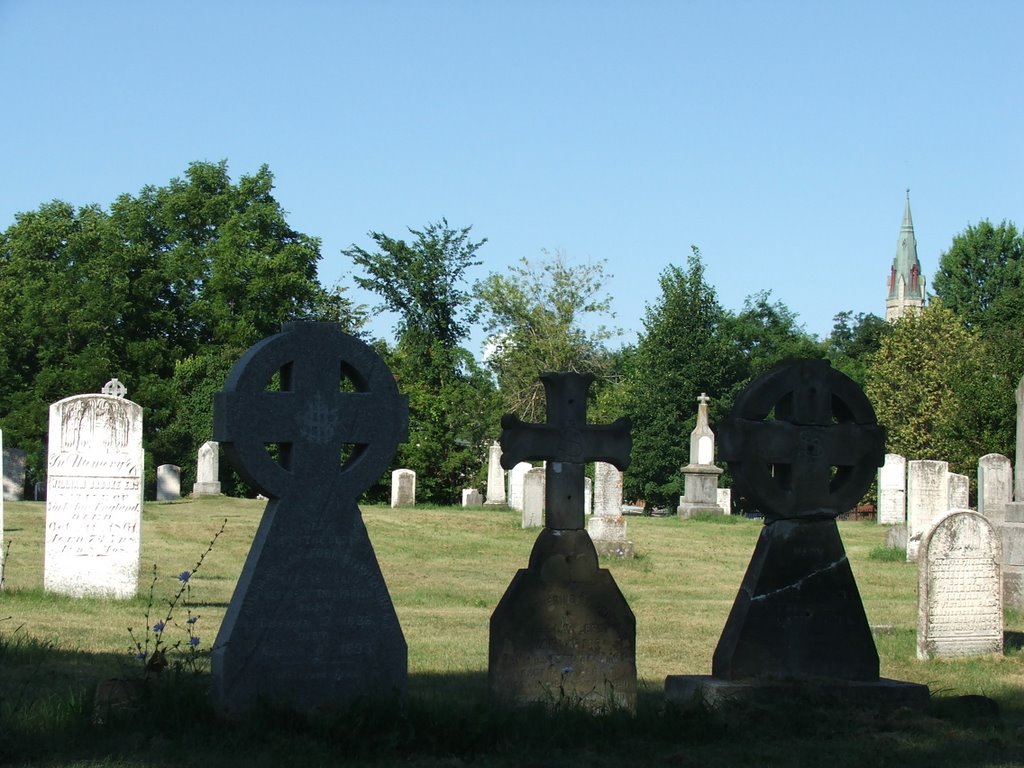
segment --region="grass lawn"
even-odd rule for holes
[[[929,684],[933,695],[928,712],[875,713],[801,708],[741,712],[729,718],[675,712],[661,697],[666,674],[709,674],[712,655],[762,524],[740,519],[630,518],[628,531],[638,554],[633,561],[604,560],[637,616],[638,715],[588,716],[575,711],[505,713],[489,708],[486,693],[488,621],[516,570],[524,567],[538,531],[522,531],[517,512],[489,509],[363,507],[363,514],[409,647],[410,699],[404,711],[360,709],[328,722],[307,723],[279,711],[262,711],[239,723],[216,719],[205,694],[209,676],[167,671],[154,678],[144,704],[98,725],[92,724],[92,695],[98,681],[139,673],[128,628],[138,637],[166,612],[167,601],[179,588],[178,574],[192,567],[226,519],[226,527],[190,584],[189,601],[203,650],[214,640],[263,510],[263,502],[218,498],[145,505],[140,597],[126,601],[65,598],[42,593],[44,504],[27,502],[5,503],[6,591],[0,595],[0,765],[71,766],[369,765],[612,766],[1024,766],[1024,616],[1007,613],[1007,653],[1000,658],[921,662],[915,658],[916,566],[884,556],[884,528],[864,521],[839,524],[876,640],[885,677]],[[181,608],[166,632],[166,641],[188,641]],[[959,695],[981,694],[998,702],[998,715]],[[153,606],[146,620],[152,566],[157,566]]]

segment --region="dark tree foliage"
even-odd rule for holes
[[[892,326],[879,316],[869,313],[859,313],[855,315],[848,310],[835,315],[832,331],[824,343],[826,357],[834,368],[842,372],[858,383],[861,387],[865,386],[872,357],[878,350],[885,335],[891,331]]]
[[[354,278],[359,285],[378,294],[382,300],[381,308],[400,313],[395,349],[385,352],[401,392],[409,396],[410,418],[410,439],[398,449],[394,464],[417,472],[417,501],[453,504],[461,488],[474,483],[486,461],[487,444],[497,434],[500,411],[493,382],[461,345],[473,320],[469,294],[463,287],[467,270],[480,264],[475,252],[487,241],[472,242],[469,237],[471,227],[453,229],[443,220],[409,232],[415,237],[410,243],[373,231],[369,235],[379,248],[374,254],[354,245],[342,252],[367,273]],[[383,483],[374,492],[383,497]]]
[[[74,394],[94,392],[115,375],[129,387],[129,397],[143,405],[148,474],[156,464],[175,463],[185,468],[184,486],[188,488],[197,448],[212,435],[212,392],[218,390],[233,361],[252,343],[279,330],[281,322],[294,319],[336,320],[356,328],[360,313],[337,291],[327,291],[316,281],[320,241],[291,229],[272,194],[273,178],[266,166],[232,184],[225,162],[190,164],[183,179],[174,178],[164,187],[147,186],[137,195],[121,195],[106,212],[96,205],[77,208],[57,200],[20,215],[0,237],[0,373],[0,421],[7,443],[29,451],[30,479],[43,477],[48,404]]]

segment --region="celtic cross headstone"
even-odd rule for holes
[[[822,360],[792,360],[754,379],[736,399],[731,415],[717,426],[719,455],[728,462],[735,488],[763,512],[765,523],[712,659],[712,680],[671,676],[666,682],[666,694],[675,699],[696,683],[707,699],[753,696],[760,690],[770,697],[785,695],[785,686],[796,683],[813,684],[819,693],[833,701],[848,697],[865,704],[920,704],[927,701],[927,687],[879,679],[879,657],[835,519],[853,506],[867,489],[884,457],[885,434],[867,398],[854,382]]]
[[[635,618],[609,571],[599,568],[598,554],[584,526],[584,464],[601,460],[625,470],[629,463],[631,443],[629,418],[622,418],[607,426],[586,424],[587,393],[593,376],[573,373],[547,373],[540,375],[547,395],[547,422],[528,425],[510,413],[502,418],[502,465],[508,470],[524,460],[547,460],[546,522],[532,550],[528,568],[519,570],[490,618],[489,685],[493,700],[506,705],[523,705],[532,703],[573,704],[597,711],[609,707],[636,708]]]
[[[214,404],[214,436],[243,478],[270,499],[214,646],[212,664],[215,698],[223,711],[241,714],[261,700],[305,712],[340,709],[357,698],[403,697],[407,684],[407,646],[357,504],[358,496],[386,470],[399,443],[407,438],[408,407],[385,363],[368,345],[343,333],[336,323],[285,323],[281,333],[257,343],[236,363]]]

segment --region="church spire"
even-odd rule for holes
[[[909,312],[919,312],[924,303],[925,289],[925,281],[918,258],[910,205],[909,189],[908,188],[902,223],[898,237],[896,254],[893,260],[889,279],[886,306],[886,320],[892,322]]]

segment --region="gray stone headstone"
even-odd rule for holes
[[[926,704],[927,687],[881,680],[877,651],[835,518],[850,509],[867,489],[884,460],[884,430],[878,426],[871,404],[854,382],[822,360],[792,360],[778,366],[753,380],[736,399],[732,414],[717,425],[719,455],[728,462],[735,488],[765,513],[765,523],[712,659],[712,676],[670,676],[666,681],[666,697],[684,703],[765,698],[789,709],[811,689],[833,700],[864,701],[868,706]]]
[[[44,569],[44,590],[77,597],[96,596],[127,598],[135,596],[138,586],[143,484],[142,407],[120,395],[76,395],[51,404],[49,411],[48,459]]]
[[[1000,564],[1000,543],[994,527],[981,514],[965,509],[955,510],[937,522],[923,537],[919,554],[918,620],[917,654],[919,659],[959,657],[1003,653],[1003,609]]]
[[[877,487],[878,493],[877,520],[878,524],[896,525],[906,523],[906,484],[907,474],[905,457],[897,454],[886,453],[884,465],[878,470]]]
[[[156,478],[157,483],[156,490],[156,501],[165,501],[176,500],[180,498],[180,467],[176,465],[165,464],[157,467]]]
[[[546,390],[547,422],[527,425],[509,413],[502,418],[502,465],[509,469],[520,461],[544,460],[548,463],[545,485],[545,526],[533,547],[528,568],[518,571],[491,617],[489,648],[489,687],[493,701],[512,706],[541,703],[557,706],[568,704],[598,711],[610,707],[636,709],[635,618],[609,571],[599,567],[597,552],[585,528],[584,467],[590,461],[605,461],[624,469],[628,466],[631,444],[629,419],[621,419],[606,427],[586,424],[587,391],[594,378],[590,375],[545,373],[540,376]]]
[[[623,497],[623,473],[610,463],[604,462],[595,462],[594,477],[594,511],[588,522],[587,529],[599,555],[632,558],[635,553],[633,543],[627,538],[627,523],[622,513]]]
[[[197,466],[196,481],[193,486],[192,496],[220,495],[221,491],[221,484],[219,480],[219,442],[211,440],[204,443],[197,452]]]
[[[523,512],[524,484],[525,476],[533,467],[531,463],[527,462],[519,462],[508,471],[509,486],[508,495],[508,504],[510,508]]]
[[[726,515],[731,515],[732,507],[732,495],[731,488],[717,488],[717,503],[719,507],[721,507]]]
[[[955,473],[949,473],[947,477],[948,486],[947,511],[953,509],[965,509],[969,508],[969,491],[970,487],[969,476]]]
[[[2,495],[4,500],[13,501],[19,501],[23,499],[26,473],[26,452],[17,448],[3,448],[2,453],[2,472],[3,484]]]
[[[907,561],[916,561],[920,542],[924,534],[929,530],[933,523],[948,511],[949,498],[948,463],[943,461],[927,460],[910,460],[907,466]]]
[[[1022,377],[1016,389],[1015,396],[1017,409],[1016,414],[1016,450],[1014,462],[1014,501],[1024,502],[1024,377]]]
[[[483,499],[478,489],[473,488],[462,489],[462,507],[466,507],[479,506],[483,504]]]
[[[412,469],[397,469],[392,472],[391,495],[391,508],[416,506],[416,474]]]
[[[524,476],[523,489],[522,524],[522,528],[542,527],[544,519],[545,477],[545,467],[537,467],[529,470]]]
[[[485,504],[505,506],[507,502],[505,472],[501,465],[501,445],[495,442],[489,447],[488,456],[488,469]]]
[[[228,712],[248,712],[263,698],[271,707],[286,707],[305,712],[338,712],[357,700],[388,700],[404,696],[407,686],[407,646],[357,504],[358,497],[388,469],[397,447],[408,435],[408,399],[398,393],[393,374],[373,349],[331,323],[285,323],[282,332],[252,346],[236,364],[214,403],[214,435],[242,477],[270,499],[212,651],[213,696],[219,708]],[[267,383],[282,370],[280,391],[268,391]],[[267,444],[283,446],[277,457],[267,452]]]
[[[978,497],[978,512],[994,524],[1005,522],[1006,508],[1013,500],[1013,472],[1010,460],[1005,456],[998,454],[988,454],[979,458],[977,479]]]

